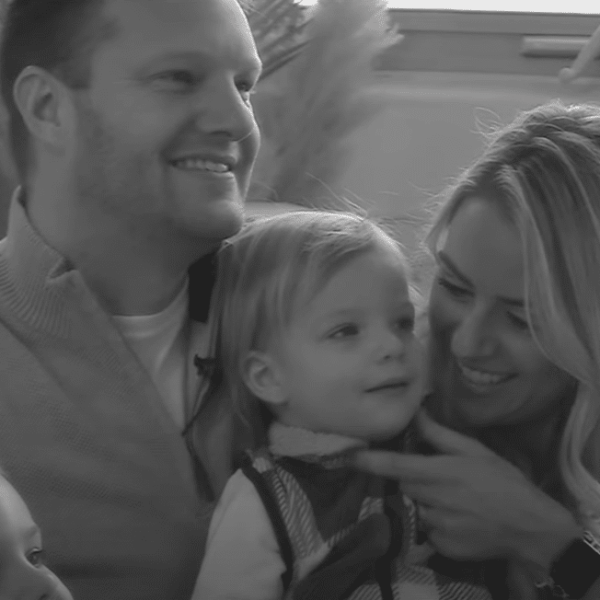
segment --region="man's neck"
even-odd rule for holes
[[[127,231],[120,221],[105,215],[86,216],[78,204],[69,203],[58,197],[31,197],[26,200],[26,209],[31,223],[45,241],[68,260],[79,272],[90,289],[108,313],[118,315],[145,315],[160,312],[174,299],[184,283],[189,266],[203,255],[209,253],[212,247],[203,248],[197,240],[169,237],[162,231],[152,237],[140,231]]]

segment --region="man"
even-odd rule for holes
[[[192,363],[195,354],[206,352],[204,324],[189,317],[205,318],[202,300],[210,290],[210,276],[201,261],[242,226],[243,203],[259,141],[249,96],[259,76],[260,64],[247,22],[237,0],[13,0],[7,15],[0,59],[0,77],[11,120],[11,142],[22,184],[11,204],[7,238],[0,243],[0,461],[41,528],[49,563],[78,600],[188,600],[201,562],[211,507],[230,471],[230,423],[212,404],[197,406],[203,389]],[[195,415],[195,453],[190,453],[182,432]]]

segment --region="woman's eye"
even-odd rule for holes
[[[451,282],[444,278],[438,277],[437,282],[441,286],[449,293],[453,296],[457,298],[462,298],[466,297],[470,295],[470,291]]]
[[[43,566],[45,557],[44,550],[40,548],[35,548],[27,553],[26,557],[29,563],[36,567]]]
[[[517,329],[525,331],[525,330],[529,330],[529,325],[528,321],[524,318],[516,315],[512,313],[506,313],[509,320]]]

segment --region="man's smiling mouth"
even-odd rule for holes
[[[214,162],[210,160],[206,160],[190,158],[187,158],[183,160],[178,160],[172,163],[175,168],[184,170],[185,171],[209,171],[213,173],[231,173],[231,167],[223,163]]]
[[[232,172],[235,168],[238,162],[236,158],[233,154],[218,152],[208,152],[204,151],[196,154],[191,153],[169,161],[173,167],[184,171],[194,171],[207,172],[219,174],[226,174]]]
[[[211,161],[213,160],[186,158],[188,159],[176,160],[171,163],[174,167],[182,170],[195,171],[206,171],[216,173],[229,173],[232,169],[231,165],[221,162]]]

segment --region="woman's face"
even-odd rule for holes
[[[430,350],[432,382],[434,391],[435,412],[441,411],[453,426],[476,429],[491,426],[542,422],[556,415],[574,383],[573,378],[547,360],[535,342],[528,325],[524,308],[524,277],[522,247],[518,232],[485,195],[477,194],[465,200],[450,224],[447,237],[440,246],[437,259],[438,267],[431,294],[429,312],[431,329]]]

